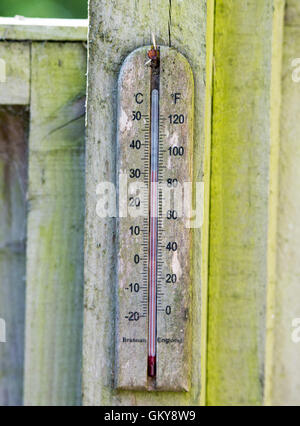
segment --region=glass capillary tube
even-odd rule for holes
[[[158,231],[158,167],[159,145],[159,93],[157,89],[153,89],[151,96],[151,148],[150,171],[150,193],[149,206],[150,216],[149,239],[150,243],[149,250],[149,302],[148,347],[148,375],[151,377],[155,377],[156,373],[156,344],[157,322],[157,311],[156,307],[157,303],[157,253]]]

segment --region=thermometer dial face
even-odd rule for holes
[[[190,305],[192,285],[191,274],[191,257],[192,233],[189,226],[192,200],[192,177],[194,90],[193,75],[188,61],[174,49],[162,46],[156,49],[145,47],[138,49],[128,56],[121,69],[118,87],[118,145],[117,172],[119,211],[117,235],[118,239],[117,312],[116,323],[116,387],[120,389],[145,390],[189,391],[189,359],[191,339],[191,318]],[[151,60],[149,64],[149,50]]]

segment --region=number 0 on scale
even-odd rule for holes
[[[189,64],[185,58],[173,48],[157,47],[141,47],[128,56],[121,69],[118,88],[118,138],[117,179],[119,186],[118,255],[116,341],[116,385],[117,389],[172,391],[188,391],[190,378],[191,328],[191,295],[192,291],[191,268],[192,264],[191,253],[192,235],[185,216],[185,184],[192,184],[192,174],[194,93],[193,75]]]

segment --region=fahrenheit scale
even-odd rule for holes
[[[116,336],[116,387],[120,389],[142,390],[189,391],[191,328],[191,254],[192,234],[186,212],[190,211],[192,176],[194,95],[193,75],[189,64],[183,56],[171,47],[141,47],[128,56],[121,69],[118,88],[119,93],[118,110],[118,145],[117,174],[119,202],[118,237],[118,270]]]

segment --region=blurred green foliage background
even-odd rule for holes
[[[11,17],[18,15],[29,17],[50,18],[87,18],[87,6],[88,0],[1,0],[0,5],[0,16]]]

